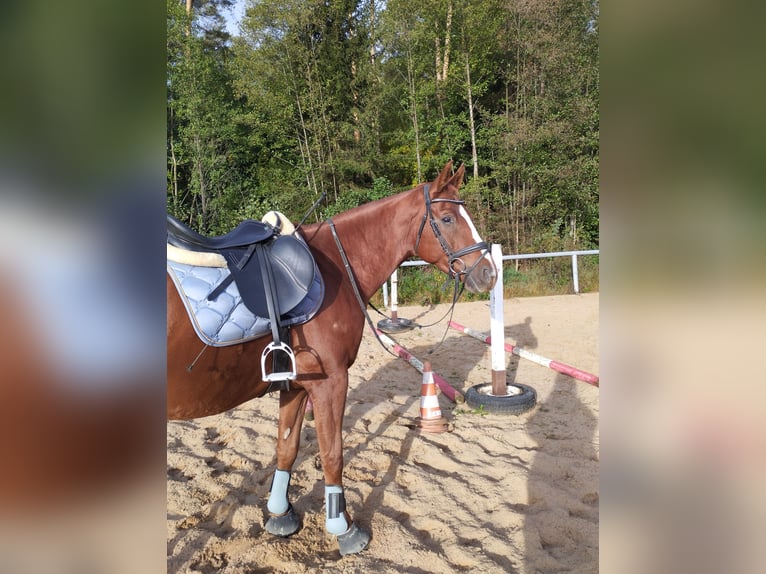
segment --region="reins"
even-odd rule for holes
[[[450,282],[454,285],[452,303],[445,313],[438,320],[426,324],[422,324],[408,320],[408,325],[411,324],[412,328],[429,328],[443,321],[454,307],[457,301],[462,294],[464,288],[464,284],[460,284],[459,279],[455,278],[450,278],[441,289],[444,290]],[[377,313],[386,319],[392,320],[391,318],[380,310],[371,302],[367,304]]]
[[[396,357],[397,355],[392,352],[383,342],[378,333],[370,317],[356,281],[347,256],[338,236],[334,223],[330,217],[327,221],[330,228],[342,259],[355,295],[361,310],[368,324],[382,347],[389,353]]]

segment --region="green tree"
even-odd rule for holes
[[[598,245],[598,139],[599,133],[598,0],[529,0],[520,4],[489,0],[249,0],[240,36],[229,39],[220,16],[231,0],[197,1],[189,11],[184,0],[167,0],[168,16],[168,207],[204,231],[226,231],[242,218],[257,218],[270,209],[279,209],[297,221],[323,191],[328,198],[315,217],[341,210],[429,179],[449,160],[466,162],[470,174],[463,191],[482,234],[517,252]]]
[[[238,104],[232,95],[230,70],[228,66],[229,40],[220,11],[231,4],[231,0],[209,0],[196,2],[192,5],[176,0],[167,0],[168,29],[167,38],[168,69],[167,76],[168,103],[169,209],[205,232],[218,232],[231,224],[230,212],[243,185],[240,170],[236,169],[234,149],[238,140],[234,118]]]

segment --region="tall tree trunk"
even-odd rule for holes
[[[574,245],[576,246],[577,242],[577,228],[576,221],[577,217],[574,213],[570,215],[570,236],[572,239]]]
[[[513,198],[512,216],[513,220],[514,240],[514,250],[517,255],[520,251],[520,215],[521,213],[519,199],[518,179],[516,175],[514,175],[513,190],[512,194]],[[514,260],[515,265],[515,269],[518,273],[519,267],[519,259]]]
[[[376,18],[376,0],[370,0],[370,33],[369,54],[371,69],[371,91],[376,94],[380,87],[380,81],[377,62],[375,45],[378,38],[375,25],[377,21]],[[371,121],[372,134],[375,154],[379,157],[381,153],[380,120],[380,109],[376,104],[373,108],[373,117]]]
[[[305,145],[305,157],[308,163],[308,172],[313,183],[314,194],[319,196],[319,191],[317,186],[316,177],[311,154],[308,131],[307,131],[305,119],[297,87],[294,88],[296,104],[299,116],[300,126],[303,136],[303,146],[301,146],[301,153],[303,156]]]
[[[338,188],[335,171],[332,145],[330,139],[330,128],[326,113],[327,101],[322,88],[322,81],[315,79],[315,71],[319,60],[316,49],[316,43],[311,41],[311,56],[305,63],[305,79],[308,90],[310,108],[308,113],[309,119],[313,118],[312,124],[314,136],[313,140],[319,171],[319,184],[322,192],[325,192],[325,172],[330,171],[334,201],[338,201]]]
[[[335,168],[334,149],[335,145],[330,137],[331,129],[326,113],[327,101],[323,91],[321,82],[317,82],[319,94],[319,105],[321,110],[321,114],[323,126],[323,134],[327,149],[327,160],[324,165],[329,165],[333,191],[335,201],[337,201],[339,189]]]
[[[450,41],[452,20],[453,8],[452,2],[450,1],[448,8],[445,32],[444,47],[444,56],[442,64],[442,72],[441,77],[442,81],[446,81],[448,72],[450,57]]]
[[[356,88],[352,88],[352,98],[353,102],[352,113],[353,123],[354,121],[353,136],[354,142],[358,147],[362,139],[361,138],[359,108],[359,92]],[[356,61],[352,58],[351,67],[351,76],[355,83],[357,76],[357,70]]]
[[[527,219],[525,215],[526,213],[526,194],[527,188],[526,181],[522,181],[521,194],[521,201],[519,205],[520,213],[520,232],[519,241],[523,241],[526,240],[526,231]]]
[[[435,42],[435,67],[436,65],[435,75],[437,86],[447,80],[450,58],[451,31],[453,8],[451,1],[448,6],[443,45],[444,44],[443,58],[441,48],[442,42],[438,35],[434,38]]]
[[[414,68],[411,51],[407,50],[407,61],[408,83],[410,91],[411,107],[411,121],[412,119],[415,138],[416,157],[417,167],[417,180],[419,184],[422,180],[422,173],[420,149],[419,138],[419,132],[416,95],[415,89]]]
[[[307,184],[309,189],[313,188],[313,192],[315,196],[319,195],[309,144],[309,138],[302,105],[297,85],[296,86],[295,75],[292,69],[292,62],[290,58],[290,54],[286,52],[289,69],[282,65],[282,72],[292,85],[300,124],[297,136],[302,160],[306,171]]]
[[[194,140],[195,158],[194,160],[199,182],[199,194],[201,206],[201,211],[203,227],[206,228],[208,224],[208,194],[206,178],[203,165],[203,155],[202,144],[200,138],[199,133],[195,133]]]
[[[442,119],[446,119],[444,107],[444,98],[443,85],[447,80],[450,58],[451,31],[452,23],[453,6],[451,0],[448,6],[444,37],[444,49],[442,57],[441,41],[437,34],[434,39],[435,41],[435,64],[436,94],[437,102]]]
[[[511,195],[508,196],[509,202],[508,207],[503,209],[503,219],[504,231],[503,238],[505,244],[511,246],[512,244],[511,238],[512,236],[511,226],[513,205]],[[505,188],[510,192],[511,186],[511,177],[508,175]]]
[[[174,207],[177,208],[178,204],[178,163],[176,155],[174,142],[175,138],[174,134],[175,132],[175,115],[173,106],[170,106],[169,110],[170,122],[170,132],[169,136],[170,140],[170,150],[172,169],[172,194]]]
[[[192,22],[193,0],[186,0],[186,12],[188,17],[188,21],[186,33],[187,36],[191,36]]]
[[[469,124],[471,140],[473,168],[473,177],[477,179],[479,175],[478,162],[478,158],[476,142],[476,134],[474,116],[474,108],[472,96],[472,87],[470,73],[470,65],[467,53],[465,56],[465,67],[467,87],[467,94],[469,113]]]

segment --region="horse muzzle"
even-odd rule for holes
[[[486,253],[470,270],[464,277],[464,283],[467,290],[474,293],[481,293],[490,291],[495,285],[497,278],[497,271],[494,264]]]

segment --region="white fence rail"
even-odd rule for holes
[[[594,255],[598,255],[600,250],[582,250],[578,251],[565,251],[545,253],[519,254],[503,255],[502,261],[511,260],[544,258],[559,257],[571,257],[572,272],[574,293],[579,295],[579,284],[578,261],[578,256]],[[429,265],[424,260],[414,260],[412,261],[404,261],[400,267]],[[384,305],[388,307],[388,291],[386,282],[383,286]],[[394,270],[394,274],[398,273]]]

